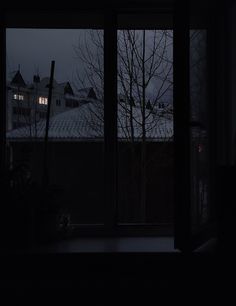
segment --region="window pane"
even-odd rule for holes
[[[192,229],[195,230],[199,229],[199,225],[205,224],[209,216],[209,184],[208,180],[209,172],[209,141],[208,132],[209,128],[208,111],[208,85],[207,62],[207,31],[202,29],[201,30],[195,29],[190,31],[190,98],[191,120],[191,179],[192,177],[191,186],[191,202],[192,224]]]
[[[118,154],[118,222],[123,223],[173,223],[173,98],[172,94],[173,76],[173,58],[172,54],[173,48],[173,32],[169,30],[118,30]]]
[[[8,166],[16,200],[28,201],[30,206],[36,210],[42,225],[46,217],[53,215],[57,221],[53,230],[67,224],[102,224],[104,220],[103,194],[104,190],[103,155],[103,30],[76,29],[7,29],[6,36],[7,55],[6,59],[7,69],[7,130]],[[52,60],[55,60],[55,69],[52,92],[48,137],[47,156],[45,152],[46,120],[49,102],[48,97],[50,81],[50,65]],[[48,189],[43,188],[44,168],[45,157],[49,163],[47,169],[49,181]],[[46,203],[45,199],[51,199],[51,203]],[[23,184],[18,191],[18,184]],[[17,207],[23,206],[21,201]],[[20,176],[21,182],[17,181]]]

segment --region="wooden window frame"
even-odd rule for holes
[[[53,28],[58,29],[75,28],[102,28],[104,31],[104,116],[104,152],[105,168],[104,174],[105,210],[105,219],[104,226],[96,225],[87,226],[79,225],[74,231],[74,235],[90,235],[94,236],[98,235],[115,236],[173,236],[173,232],[168,225],[141,225],[137,224],[131,225],[118,226],[116,221],[117,195],[117,37],[118,23],[117,18],[119,15],[136,16],[142,14],[149,15],[153,17],[157,14],[173,14],[173,6],[164,7],[156,5],[151,6],[147,9],[144,4],[139,7],[133,8],[115,7],[117,8],[97,8],[93,9],[81,8],[77,10],[67,10],[62,12],[53,10],[39,11],[32,9],[24,10],[22,9],[1,11],[1,44],[2,42],[1,55],[2,68],[0,83],[1,81],[1,100],[6,101],[5,85],[6,75],[6,63],[5,59],[6,53],[6,28]],[[0,135],[1,149],[1,169],[4,169],[5,159],[5,119],[5,111],[6,105],[2,102],[0,111],[1,115],[0,121],[1,127]],[[103,16],[98,23],[103,19],[103,26],[97,26],[95,21],[98,15]],[[145,29],[153,28],[148,25]],[[88,16],[92,17],[89,22]],[[142,28],[145,24],[145,18],[143,23]],[[78,15],[85,18],[78,18]],[[147,23],[149,19],[146,17]],[[122,22],[127,22],[127,19]]]

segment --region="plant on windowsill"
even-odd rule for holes
[[[60,202],[60,198],[64,190],[60,187],[55,185],[50,185],[46,187],[41,186],[36,189],[35,196],[37,193],[37,199],[35,203],[35,223],[34,227],[35,231],[35,241],[39,243],[43,243],[55,241],[65,237],[69,233],[70,229],[70,215]]]
[[[2,205],[2,214],[6,217],[1,221],[2,230],[5,242],[7,248],[14,249],[24,248],[32,244],[33,222],[33,207],[32,202],[29,196],[31,192],[32,187],[31,174],[28,165],[24,162],[20,162],[20,163],[5,169],[1,186],[3,187],[4,199],[4,205]]]
[[[12,248],[23,248],[32,246],[34,244],[48,242],[62,238],[70,232],[70,215],[61,204],[60,199],[63,192],[62,188],[54,185],[44,186],[32,181],[31,172],[29,167],[26,162],[21,162],[6,171],[3,182],[6,204],[2,209],[3,214],[10,217],[4,219],[1,225],[6,244]]]

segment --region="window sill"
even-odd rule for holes
[[[34,253],[49,253],[53,254],[82,253],[166,253],[179,252],[174,249],[174,237],[126,237],[104,238],[98,237],[100,238],[83,237],[85,238],[79,238],[71,239],[64,241],[57,242],[46,245],[41,246],[37,246],[33,248],[27,252]]]

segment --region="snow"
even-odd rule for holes
[[[85,139],[102,140],[103,139],[104,119],[103,115],[104,113],[103,103],[98,100],[89,99],[87,103],[80,106],[56,115],[50,118],[48,138],[56,140],[76,140],[80,141]],[[146,130],[146,138],[151,141],[170,141],[173,137],[173,123],[172,116],[168,116],[162,111],[151,112],[149,110],[146,115],[145,132]],[[20,140],[30,138],[43,139],[45,136],[45,132],[46,120],[40,120],[37,124],[33,124],[30,126],[23,127],[7,132],[6,136],[8,140]],[[118,106],[118,119],[117,123],[118,129],[118,139],[130,139],[131,135],[130,112],[127,106],[120,104]],[[142,113],[140,107],[132,107],[133,117],[133,127],[135,140],[141,139],[142,135]]]

